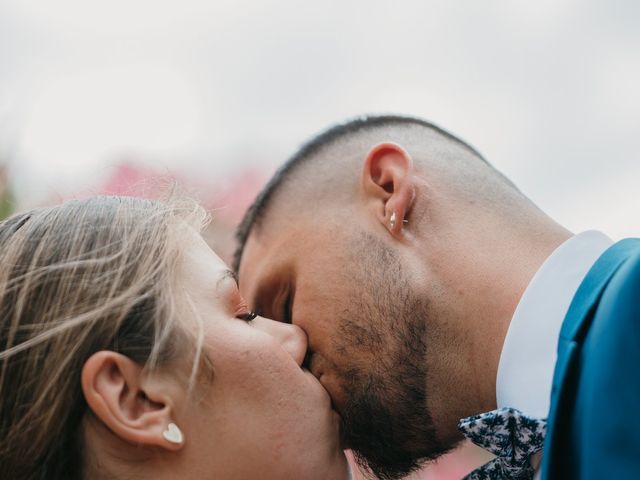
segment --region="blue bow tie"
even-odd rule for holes
[[[546,419],[537,419],[525,416],[522,412],[512,408],[503,408],[489,412],[465,418],[459,421],[458,429],[475,444],[495,454],[496,458],[470,473],[464,480],[491,480],[532,479],[535,473],[530,461],[532,455],[542,450],[544,438],[546,431]]]

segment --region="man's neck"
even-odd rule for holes
[[[500,358],[496,388],[498,407],[515,407],[530,416],[544,418],[548,413],[554,367],[557,357],[556,350],[558,337],[565,317],[577,290],[594,263],[614,243],[606,235],[596,231],[587,231],[574,236],[557,248],[539,269],[526,289],[510,323]]]
[[[494,276],[492,281],[482,287],[492,293],[481,299],[477,311],[485,311],[474,331],[472,348],[477,361],[472,362],[473,381],[477,386],[477,404],[478,412],[488,411],[497,408],[496,391],[497,372],[504,343],[514,313],[527,287],[538,270],[556,248],[573,235],[563,228],[558,226],[545,234],[539,233],[535,238],[525,237],[513,243],[513,247],[504,247],[502,258],[495,262],[501,266],[502,273]]]

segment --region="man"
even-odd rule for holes
[[[636,307],[640,293],[640,247],[633,239],[616,246],[602,233],[588,232],[575,236],[547,216],[465,142],[423,120],[397,116],[361,117],[334,127],[311,140],[277,172],[249,210],[238,231],[239,246],[235,261],[243,295],[262,315],[301,326],[310,337],[306,365],[329,392],[336,410],[342,415],[344,445],[353,449],[361,462],[380,478],[398,478],[455,447],[465,435],[500,455],[475,478],[531,478],[537,468],[544,478],[599,478],[611,471],[614,479],[635,477],[640,469],[640,422],[634,408],[640,404],[640,376],[631,373],[640,359],[640,321]],[[539,467],[547,416],[550,420]],[[478,417],[466,418],[498,409],[502,410]]]

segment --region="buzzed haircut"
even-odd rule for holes
[[[467,150],[474,156],[486,163],[488,163],[476,149],[458,137],[432,123],[422,119],[408,116],[394,115],[368,115],[357,117],[342,123],[337,124],[322,132],[307,142],[279,168],[256,198],[245,214],[236,232],[237,247],[234,254],[233,263],[233,271],[238,271],[246,242],[254,227],[258,225],[264,216],[274,196],[291,177],[293,172],[316,157],[324,149],[354,134],[387,127],[413,127],[417,126],[424,127]]]

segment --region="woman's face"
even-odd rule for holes
[[[339,417],[332,408],[329,396],[313,375],[301,368],[307,345],[306,335],[298,327],[257,317],[252,320],[245,319],[250,312],[239,294],[235,279],[226,266],[198,235],[194,234],[193,240],[186,250],[181,277],[190,315],[199,315],[203,327],[204,341],[203,355],[208,356],[213,366],[212,384],[204,388],[204,401],[198,391],[176,413],[176,420],[183,430],[185,441],[183,453],[191,471],[199,478],[234,479],[262,478],[275,479],[327,479],[336,480],[349,478],[347,463],[339,444]],[[197,328],[198,322],[187,320],[188,328]]]

